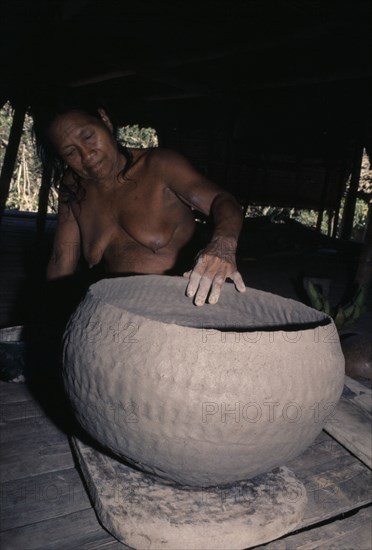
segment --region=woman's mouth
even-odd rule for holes
[[[86,171],[89,173],[95,173],[100,169],[102,162],[102,160],[99,161],[93,164],[86,166]]]

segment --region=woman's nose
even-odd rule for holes
[[[94,150],[86,147],[82,148],[82,157],[84,164],[90,164],[94,158],[95,152],[94,154]]]

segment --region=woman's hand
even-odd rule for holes
[[[183,275],[189,279],[186,291],[188,297],[194,298],[195,305],[202,306],[208,297],[208,303],[213,304],[217,303],[224,283],[227,278],[231,279],[234,283],[236,288],[239,292],[244,292],[246,289],[243,279],[237,269],[235,257],[235,246],[227,239],[214,240],[204,249],[198,255],[194,268]]]

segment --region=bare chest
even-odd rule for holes
[[[114,253],[117,257],[118,251],[124,256],[129,250],[159,252],[170,246],[181,223],[193,217],[188,208],[183,205],[167,187],[146,182],[142,183],[131,181],[124,183],[113,192],[102,194],[87,191],[86,196],[77,208],[75,213],[80,229],[84,257],[90,265],[96,265],[104,258],[110,260],[109,256]]]

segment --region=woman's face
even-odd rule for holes
[[[72,112],[57,116],[50,126],[48,134],[59,155],[71,168],[76,174],[85,179],[100,181],[106,181],[117,175],[121,168],[120,163],[122,162],[112,130],[112,124],[104,111],[99,109],[100,119],[80,112]]]

